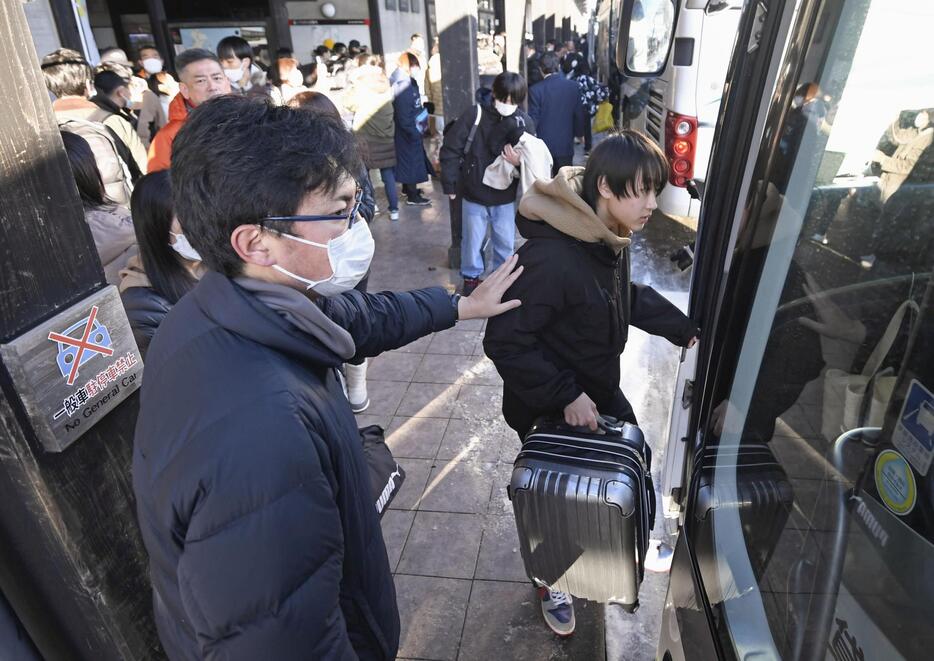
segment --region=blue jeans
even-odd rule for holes
[[[386,168],[380,168],[380,172],[381,178],[385,186],[386,195],[388,199],[389,209],[391,211],[398,210],[399,206],[396,185],[395,172],[393,167]]]
[[[478,278],[485,272],[482,250],[488,224],[492,227],[493,258],[492,271],[504,263],[514,253],[515,237],[515,203],[493,206],[486,206],[463,199],[462,204],[463,230],[461,249],[461,273],[464,278]]]

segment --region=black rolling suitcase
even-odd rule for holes
[[[651,453],[638,426],[602,419],[602,433],[594,433],[551,421],[539,421],[529,432],[515,461],[509,490],[520,540],[520,548],[528,578],[578,597],[600,602],[616,602],[631,611],[638,607],[638,591],[644,575],[644,560],[655,515],[655,495],[651,477]]]
[[[735,508],[738,512],[747,554],[756,580],[761,581],[788,520],[794,504],[794,491],[786,473],[766,443],[743,444],[733,448],[709,448],[704,451],[696,465],[694,479],[698,485],[695,513],[695,552],[700,569],[705,577],[717,576],[718,559],[711,513]],[[710,580],[711,585],[718,585],[719,581]],[[719,483],[715,477],[721,475]]]

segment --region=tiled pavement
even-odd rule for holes
[[[424,341],[372,359],[368,376],[372,409],[359,417],[361,424],[377,423],[385,426],[389,446],[408,474],[405,482],[382,523],[395,579],[402,620],[400,658],[441,660],[470,659],[603,659],[603,610],[589,603],[578,608],[578,632],[570,642],[561,642],[544,628],[532,588],[524,575],[513,519],[505,491],[518,441],[500,417],[501,381],[479,345],[483,322],[467,322]]]
[[[369,361],[368,380],[371,407],[358,417],[359,425],[379,424],[387,430],[387,442],[406,473],[406,481],[383,519],[383,530],[394,574],[402,624],[399,658],[444,661],[574,659],[604,659],[604,615],[602,606],[578,601],[576,635],[567,641],[559,640],[544,626],[535,594],[524,573],[513,518],[505,490],[519,441],[501,418],[501,379],[481,349],[484,321],[470,320]],[[452,290],[458,279],[445,265],[450,238],[447,199],[434,192],[432,208],[402,207],[400,222],[391,223],[384,212],[371,225],[378,246],[370,282],[370,291],[442,285]]]
[[[500,418],[501,380],[482,350],[483,321],[471,320],[371,360],[367,376],[372,406],[358,418],[360,425],[381,424],[387,431],[387,441],[407,474],[406,482],[383,519],[383,530],[394,574],[402,623],[399,659],[478,661],[524,659],[641,661],[654,658],[667,575],[647,576],[640,595],[642,606],[634,616],[576,599],[577,633],[566,642],[554,637],[544,625],[534,591],[525,576],[510,506],[505,492],[518,440]],[[447,199],[436,190],[431,192],[432,207],[402,207],[400,221],[392,224],[384,212],[370,225],[377,244],[369,291],[400,290],[437,285],[453,290],[459,279],[446,265],[450,235]],[[623,388],[631,400],[654,450],[656,478],[663,461],[663,445],[677,353],[664,341],[633,329],[623,361]],[[658,229],[662,239],[638,239],[633,246],[633,272],[656,263],[665,264],[659,273],[644,271],[641,277],[661,290],[684,291],[689,276],[669,273],[666,242],[679,246],[687,240],[674,228]],[[664,524],[660,516],[653,537],[663,536]],[[385,200],[380,189],[378,201],[385,212]]]

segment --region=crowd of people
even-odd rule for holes
[[[436,167],[425,148],[428,119],[440,106],[440,61],[415,34],[410,48],[389,63],[357,43],[321,45],[308,66],[285,52],[265,71],[248,43],[237,35],[222,39],[215,52],[194,48],[175,55],[173,76],[156,48],[143,45],[134,64],[117,48],[105,51],[97,68],[73,50],[58,49],[41,63],[77,187],[109,283],[118,285],[138,345],[148,364],[134,446],[133,480],[143,538],[151,559],[155,617],[161,641],[170,658],[394,658],[400,639],[394,588],[354,414],[367,409],[366,359],[467,319],[496,317],[483,344],[504,379],[505,418],[521,438],[538,415],[558,414],[570,424],[596,428],[598,411],[636,422],[619,385],[619,360],[630,321],[685,347],[697,340],[695,324],[651,289],[629,285],[628,238],[644,226],[667,175],[667,161],[656,145],[637,133],[611,135],[595,148],[586,168],[571,166],[575,140],[589,134],[586,58],[552,51],[530,60],[531,88],[521,74],[504,70],[462,115],[447,122]],[[433,288],[402,293],[367,294],[366,282],[375,247],[368,225],[378,212],[373,181],[376,171],[385,187],[390,221],[399,220],[398,183],[408,205],[432,204],[418,186],[437,174],[444,192],[463,210],[462,292]],[[545,622],[559,635],[574,633],[571,596],[539,586]],[[483,245],[489,228],[494,260],[485,264]],[[516,225],[528,242],[515,255]]]

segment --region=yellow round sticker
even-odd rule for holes
[[[912,470],[903,456],[896,451],[888,449],[880,453],[875,463],[874,471],[876,488],[885,506],[899,516],[904,516],[911,512],[916,503],[917,495],[916,483]]]

